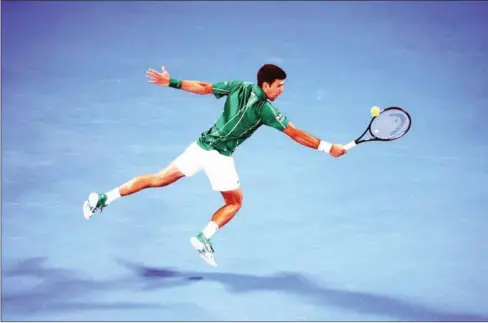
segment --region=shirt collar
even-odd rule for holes
[[[267,96],[263,90],[256,84],[254,84],[254,92],[258,97],[259,98],[263,100],[267,100],[268,99]]]

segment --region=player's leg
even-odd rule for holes
[[[131,195],[140,191],[144,189],[150,188],[163,187],[171,184],[175,182],[185,176],[185,175],[177,166],[173,161],[169,166],[157,173],[153,174],[147,174],[138,176],[134,178],[122,185],[118,188],[114,189],[114,198],[117,195],[122,196],[126,196]],[[111,194],[109,192],[107,195]]]
[[[191,145],[173,162],[168,165],[165,169],[153,174],[146,174],[135,177],[129,181],[105,193],[91,193],[83,205],[84,218],[90,219],[96,211],[100,211],[114,201],[121,197],[131,195],[148,188],[155,188],[167,186],[175,182],[184,177],[192,176],[202,169],[199,161],[202,159],[197,157],[194,145]]]
[[[216,152],[211,152],[210,158],[208,159],[204,169],[210,181],[213,190],[220,191],[224,199],[224,205],[214,213],[210,221],[201,232],[191,238],[191,243],[200,253],[202,257],[211,265],[216,265],[213,255],[214,250],[211,243],[211,239],[217,231],[227,224],[238,212],[242,206],[243,196],[239,181],[238,175],[236,171],[233,158],[220,155]]]
[[[216,211],[212,217],[211,222],[215,223],[219,229],[224,226],[237,214],[240,209],[242,205],[243,197],[242,189],[240,188],[230,191],[225,191],[221,192],[225,204],[220,209]],[[209,239],[212,234],[211,231],[207,233]],[[204,229],[203,233],[205,236],[207,232]]]
[[[221,228],[227,224],[238,212],[242,205],[243,196],[241,187],[235,190],[222,192],[221,193],[224,199],[224,205],[213,214],[211,220],[201,232],[204,238],[209,239]]]
[[[83,208],[85,218],[90,219],[97,210],[101,210],[119,198],[133,194],[145,189],[150,188],[164,187],[173,183],[185,176],[175,164],[176,163],[172,163],[164,169],[154,174],[146,174],[135,177],[129,181],[105,193],[90,193],[87,201],[85,201]]]

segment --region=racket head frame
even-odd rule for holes
[[[382,110],[381,113],[383,113],[386,111],[394,110],[398,110],[405,114],[409,120],[409,124],[402,136],[393,138],[386,139],[382,138],[377,138],[372,131],[371,126],[373,122],[377,117],[372,117],[367,127],[363,133],[355,140],[354,139],[355,144],[357,144],[368,141],[384,141],[382,142],[392,141],[396,140],[402,137],[409,132],[410,128],[411,128],[412,120],[411,116],[407,111],[400,107],[396,106],[391,106]],[[372,138],[368,139],[361,139],[368,131]]]

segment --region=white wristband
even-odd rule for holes
[[[326,152],[329,153],[332,147],[332,144],[328,142],[324,141],[320,141],[320,143],[318,149],[318,150],[322,152]]]

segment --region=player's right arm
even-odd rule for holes
[[[331,144],[296,127],[280,112],[270,103],[268,102],[264,105],[261,117],[261,121],[265,124],[278,130],[283,132],[296,142],[306,147],[328,153],[334,157],[339,157],[346,153],[346,151],[341,145]]]
[[[297,128],[290,122],[287,126],[283,131],[286,134],[292,139],[298,143],[304,146],[324,152],[328,153],[334,157],[339,157],[346,153],[346,150],[340,145],[335,144],[331,144],[316,137],[312,135],[301,129]]]

